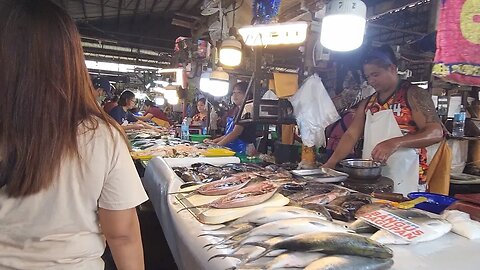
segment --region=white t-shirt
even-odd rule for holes
[[[106,124],[99,120],[99,127],[94,131],[79,132],[78,141],[81,160],[71,158],[63,160],[60,166],[58,177],[48,189],[24,198],[8,198],[4,189],[0,189],[0,269],[86,269],[91,270],[104,269],[104,264],[101,258],[105,248],[105,240],[101,232],[97,212],[98,207],[110,210],[123,210],[135,207],[148,199],[130,156],[126,145],[120,133],[112,127],[113,139]]]

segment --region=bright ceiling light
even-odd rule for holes
[[[286,45],[291,44],[298,44],[304,42],[306,38],[308,25],[306,22],[288,22],[286,23],[281,23],[249,26],[241,28],[238,31],[242,37],[246,45],[251,46],[281,45],[284,44]]]
[[[168,99],[167,97],[167,102],[172,105],[177,105],[179,101],[179,98],[177,97],[169,97]]]
[[[162,97],[157,97],[153,100],[155,100],[155,104],[159,106],[160,106],[164,105],[165,101],[166,100]]]
[[[201,74],[199,85],[199,88],[202,92],[209,93],[210,89],[210,77],[211,71],[206,71]]]
[[[218,69],[214,71],[210,74],[209,89],[209,93],[216,97],[221,97],[227,95],[229,90],[229,74],[224,71],[220,66]]]
[[[160,70],[157,68],[146,66],[133,65],[127,64],[123,64],[108,62],[95,61],[89,60],[85,60],[85,63],[88,69],[92,69],[106,71],[120,72],[127,73],[133,73],[135,70],[137,68],[149,70],[156,72]]]
[[[322,25],[320,39],[321,44],[326,48],[333,51],[350,51],[359,48],[362,44],[365,31],[366,18],[366,6],[361,0],[332,0],[327,5],[326,14],[322,21]]]
[[[231,37],[223,41],[222,42],[220,49],[219,55],[219,59],[220,63],[226,66],[233,67],[240,65],[242,58],[242,47],[241,43],[232,36]]]

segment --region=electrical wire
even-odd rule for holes
[[[237,10],[243,5],[244,1],[245,0],[242,0],[240,4],[241,5],[237,5],[239,6],[235,8],[235,5],[232,9],[232,10],[225,12],[224,15],[226,15]]]

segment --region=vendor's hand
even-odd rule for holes
[[[327,162],[320,166],[320,168],[326,168],[335,169],[336,165],[337,164],[331,163],[330,164],[327,160]]]
[[[134,124],[133,123],[132,128],[137,130],[142,129],[144,129],[144,126],[140,124]]]
[[[204,138],[203,143],[208,144],[214,144],[214,141],[210,139],[205,139]]]
[[[376,145],[371,154],[373,160],[378,161],[382,163],[385,163],[388,159],[394,152],[398,150],[399,146],[400,145],[396,142],[395,138],[394,138],[382,142]]]

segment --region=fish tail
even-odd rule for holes
[[[261,242],[247,242],[242,245],[245,245],[256,246],[261,247],[265,249],[266,250],[256,256],[247,259],[242,263],[248,263],[256,260],[262,257],[267,254],[271,251],[271,245]]]
[[[247,254],[218,254],[209,258],[208,261],[209,261],[216,258],[221,258],[223,259],[228,257],[229,258],[235,258],[241,261],[245,260],[247,256]]]

